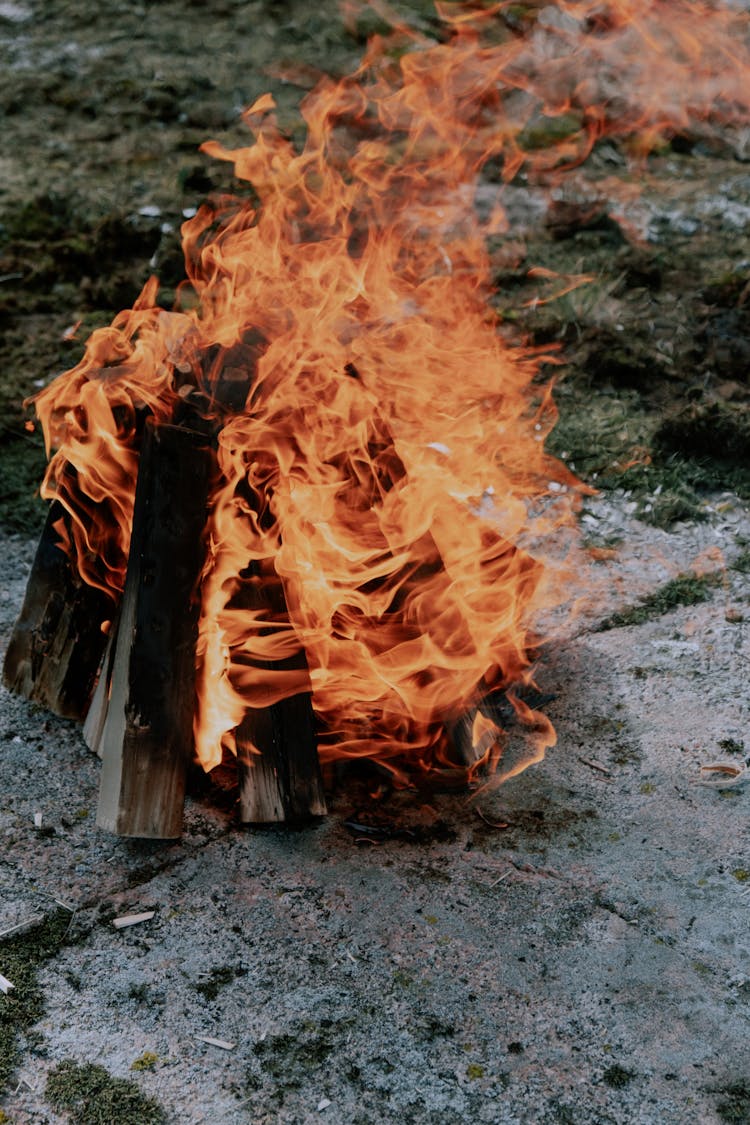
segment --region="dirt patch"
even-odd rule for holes
[[[78,359],[87,333],[132,303],[151,271],[161,276],[163,305],[169,306],[183,273],[179,224],[202,200],[236,187],[231,168],[200,155],[198,146],[210,136],[230,146],[248,142],[239,111],[268,89],[276,96],[282,126],[300,138],[299,100],[322,72],[337,75],[352,69],[369,34],[384,27],[372,10],[343,24],[335,0],[328,0],[313,13],[298,2],[212,5],[210,11],[168,2],[143,13],[128,3],[106,16],[93,4],[70,7],[42,1],[12,6],[15,15],[0,23],[0,38],[10,61],[0,81],[7,144],[0,207],[0,441],[8,469],[0,502],[0,519],[9,530],[37,527],[42,514],[29,487],[40,476],[40,445],[25,434],[22,400]],[[520,181],[509,189],[510,234],[496,242],[498,306],[511,339],[562,345],[565,360],[557,395],[561,418],[549,447],[598,487],[630,490],[644,518],[663,528],[700,515],[707,492],[726,487],[750,495],[745,453],[748,431],[747,327],[750,248],[745,211],[749,174],[731,146],[698,136],[678,137],[639,168],[630,164],[627,150],[607,140],[557,193]],[[535,152],[554,146],[581,127],[574,114],[540,118],[528,127],[523,141]],[[528,275],[534,266],[594,279],[562,298],[546,303],[551,289]],[[439,34],[431,4],[405,4],[406,17],[423,33]],[[534,5],[505,13],[506,26],[515,33],[536,18]]]

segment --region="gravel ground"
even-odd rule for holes
[[[624,531],[626,545],[591,569],[601,575],[596,600],[546,652],[539,676],[560,741],[547,760],[496,792],[475,797],[439,792],[399,793],[380,811],[394,829],[390,837],[358,842],[344,824],[359,802],[351,785],[332,795],[330,817],[306,831],[242,830],[209,800],[189,802],[182,842],[165,844],[118,840],[94,828],[99,764],[82,743],[79,729],[3,693],[0,702],[0,825],[6,845],[0,862],[3,928],[58,910],[55,899],[75,910],[67,937],[40,975],[47,1010],[25,1043],[23,1060],[3,1107],[12,1123],[59,1122],[44,1098],[46,1075],[63,1058],[102,1065],[111,1075],[132,1078],[164,1107],[168,1122],[450,1123],[455,1122],[677,1125],[750,1120],[750,1073],[747,1060],[750,881],[747,788],[713,789],[695,784],[701,764],[720,759],[742,766],[748,744],[749,575],[731,566],[750,527],[750,514],[738,501],[717,496],[705,522],[666,533],[641,525],[629,514],[627,497],[592,500],[585,520]],[[596,619],[702,559],[717,567],[719,548],[727,565],[706,603],[676,608],[642,624],[596,632]],[[2,543],[1,625],[4,642],[20,603],[34,544],[8,537]],[[113,916],[154,910],[152,920],[118,931]],[[201,1041],[202,1036],[226,1041],[229,1050]]]

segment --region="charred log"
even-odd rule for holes
[[[114,609],[111,599],[100,590],[87,585],[83,582],[61,544],[60,528],[64,529],[68,514],[57,500],[51,505],[32,566],[22,609],[11,638],[4,663],[3,682],[8,689],[67,718],[82,719],[88,709],[102,655],[107,639],[102,625],[112,617]]]
[[[174,838],[180,835],[187,768],[191,756],[195,685],[195,648],[199,607],[195,589],[203,563],[207,500],[212,461],[205,437],[185,428],[147,423],[140,456],[129,561],[114,650],[106,718],[101,731],[102,771],[97,824],[122,836]]]
[[[279,701],[248,709],[244,719],[235,732],[240,789],[240,813],[243,823],[297,822],[324,815],[326,810],[322,778],[318,757],[316,724],[309,691],[301,691]],[[288,624],[288,614],[283,588],[270,559],[249,567],[239,596],[243,607],[263,611],[272,630],[275,623]],[[278,661],[253,661],[259,672],[268,676],[270,689],[276,673],[300,672],[300,681],[307,682],[307,666],[304,651],[300,648],[297,653]]]

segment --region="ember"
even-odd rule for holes
[[[315,748],[324,766],[340,758],[373,758],[400,783],[435,767],[472,773],[501,759],[504,730],[481,711],[484,697],[506,692],[516,715],[534,734],[534,750],[504,776],[539,758],[555,739],[550,723],[515,691],[531,683],[539,613],[569,595],[555,532],[571,526],[580,484],[543,447],[556,416],[549,389],[538,380],[543,354],[502,342],[489,307],[492,274],[486,239],[508,230],[500,193],[488,216],[474,205],[479,173],[493,159],[504,178],[554,176],[582,162],[602,135],[630,136],[639,155],[693,120],[733,121],[746,114],[737,13],[705,4],[625,0],[607,5],[589,2],[529,6],[528,26],[513,27],[500,13],[439,5],[443,41],[430,41],[402,26],[371,43],[358,73],[337,83],[324,79],[302,104],[308,137],[301,152],[278,130],[271,96],[261,97],[244,115],[256,143],[233,153],[209,142],[203,150],[233,165],[249,194],[207,202],[183,227],[187,279],[174,312],[157,307],[157,281],[150,280],[135,305],[90,338],[83,361],[39,394],[35,404],[52,456],[41,492],[56,503],[46,550],[55,534],[75,566],[76,623],[65,623],[65,649],[80,652],[81,619],[116,625],[86,730],[105,758],[100,824],[126,834],[175,835],[178,831],[188,736],[183,717],[194,712],[195,755],[206,771],[234,753],[241,771],[244,820],[269,820],[324,812]],[[22,636],[5,662],[8,683],[59,708],[56,686],[42,690]],[[87,643],[92,670],[71,713],[86,711],[105,638]],[[176,430],[168,493],[155,500],[166,470],[148,465]],[[26,635],[48,614],[50,596],[37,594],[24,611]],[[461,749],[449,735],[459,727],[470,732]],[[554,141],[534,139],[553,122]]]

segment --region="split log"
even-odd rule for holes
[[[62,547],[58,527],[67,520],[67,513],[58,500],[50,507],[29,577],[23,606],[8,647],[3,670],[3,682],[8,689],[66,718],[82,719],[88,709],[102,655],[107,641],[102,625],[114,615],[113,602],[105,593],[84,583]]]
[[[243,823],[300,822],[326,813],[322,776],[318,759],[316,723],[309,692],[301,692],[263,707],[248,708],[244,719],[235,732],[240,790],[240,815]],[[274,571],[271,559],[249,567],[239,595],[243,608],[263,609],[270,622],[289,620],[282,583]],[[253,661],[254,667],[267,672],[271,680],[275,671],[307,671],[305,653],[301,648],[298,653],[279,661]]]
[[[317,729],[309,692],[301,692],[266,706],[249,708],[235,733],[240,794],[240,816],[243,823],[300,822],[327,813],[317,749]],[[258,330],[251,329],[230,348],[216,347],[207,349],[202,355],[199,376],[199,389],[210,398],[210,413],[218,411],[224,417],[243,410],[255,377],[258,361],[268,343]],[[259,609],[280,623],[288,624],[288,612],[281,582],[270,559],[248,567],[232,606],[238,609]],[[305,654],[301,649],[297,655],[278,662],[253,661],[254,666],[272,678],[274,671],[306,670]]]
[[[99,676],[83,726],[83,737],[86,744],[96,755],[101,756],[101,741],[107,715],[112,673],[116,646],[117,628],[116,623],[110,632],[102,661]]]
[[[182,427],[147,422],[140,455],[129,561],[115,645],[107,711],[100,739],[103,759],[97,825],[124,837],[173,838],[180,836],[187,767],[191,758],[195,686],[195,647],[199,609],[196,588],[204,557],[204,534],[212,459],[204,436]]]
[[[298,694],[260,710],[250,709],[235,733],[237,749],[240,790],[240,818],[243,823],[301,822],[327,813],[321,772],[317,752],[317,734],[309,694]]]

